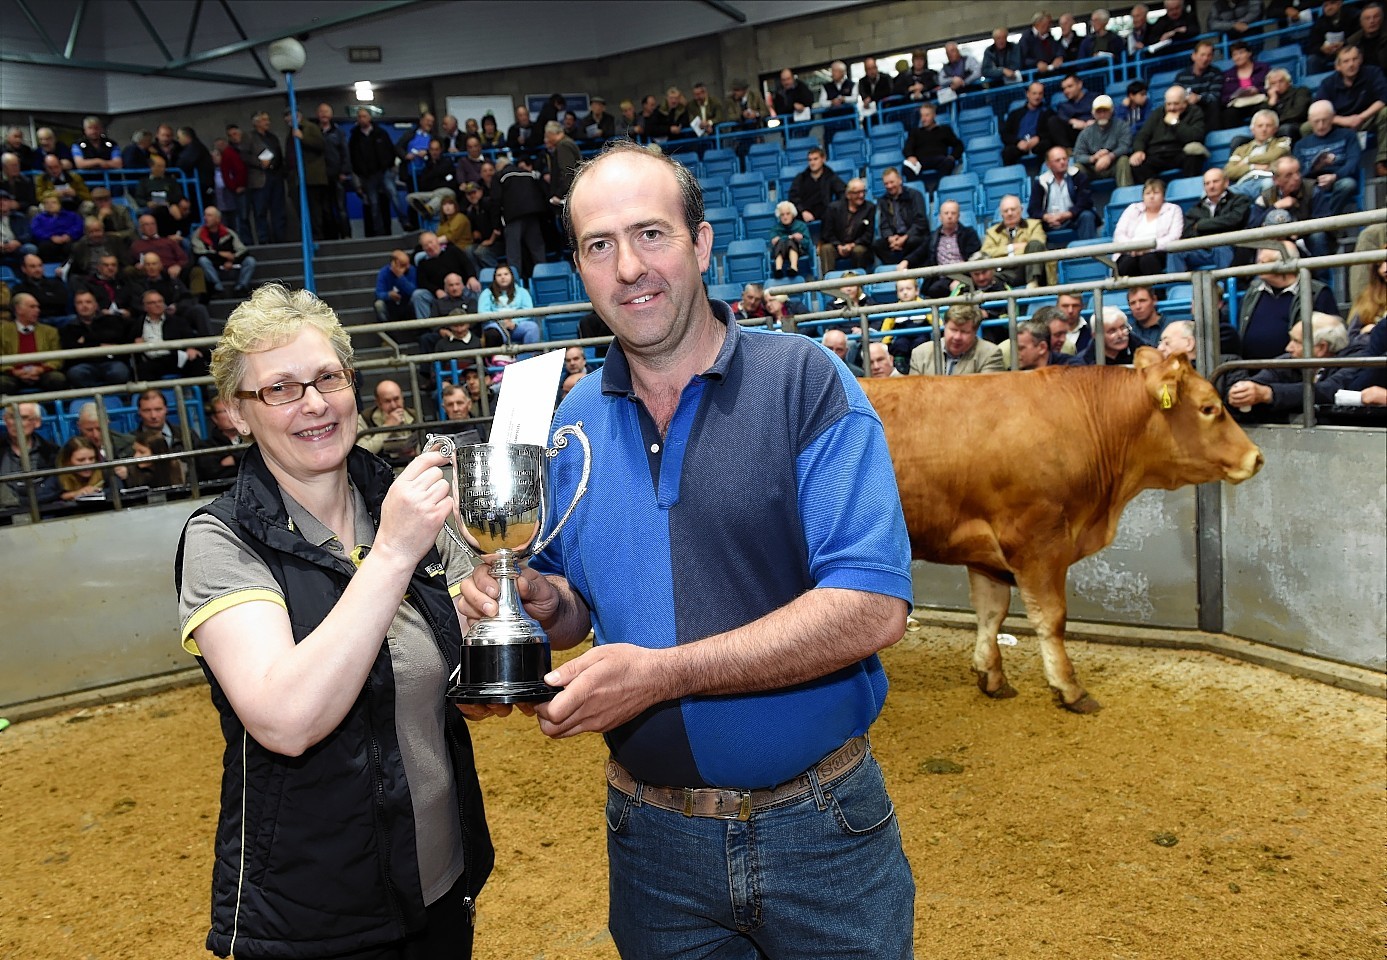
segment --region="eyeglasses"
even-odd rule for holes
[[[301,399],[306,393],[308,387],[312,386],[321,394],[333,393],[349,388],[353,382],[353,370],[349,367],[322,373],[313,380],[305,382],[287,381],[275,383],[257,390],[243,391],[235,391],[234,396],[240,399],[255,399],[271,406],[288,404]]]

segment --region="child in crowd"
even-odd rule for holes
[[[774,259],[772,276],[778,280],[790,276],[799,276],[799,260],[804,250],[805,237],[803,224],[798,217],[798,211],[795,205],[787,200],[778,203],[775,209],[778,221],[773,231],[771,241],[771,251]]]

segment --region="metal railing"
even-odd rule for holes
[[[1019,300],[1079,292],[1093,293],[1093,315],[1101,317],[1104,292],[1176,282],[1191,282],[1199,369],[1217,372],[1219,334],[1214,285],[1225,278],[1295,270],[1306,281],[1311,270],[1383,261],[1387,252],[1380,249],[1318,257],[1284,258],[1276,265],[1260,264],[1148,276],[1106,278],[1060,285],[961,294],[903,304],[883,304],[801,314],[796,319],[799,329],[879,315],[920,316],[957,303],[1006,303],[1012,369],[1018,364],[1015,342]],[[406,428],[419,433],[443,425],[459,426],[489,419],[490,391],[482,390],[482,417],[463,421],[438,421],[425,416],[418,365],[460,360],[481,362],[496,355],[512,356],[574,346],[584,347],[608,344],[611,337],[573,338],[530,344],[514,343],[425,354],[406,354],[392,334],[407,330],[437,329],[444,319],[478,325],[497,320],[567,315],[591,310],[592,304],[585,302],[446,318],[429,318],[347,326],[350,335],[377,334],[392,352],[389,356],[355,361],[358,371],[408,368],[415,421]],[[18,404],[95,400],[104,450],[112,450],[109,415],[101,396],[172,389],[184,450],[159,456],[102,461],[99,470],[160,459],[192,459],[215,452],[232,452],[237,448],[195,449],[185,390],[212,384],[209,376],[5,396],[0,401],[12,411],[13,422],[19,424]],[[955,274],[965,268],[1023,266],[1149,250],[1149,242],[1108,243],[948,265],[770,286],[768,295],[787,295]],[[1332,217],[1177,241],[1164,248],[1168,252],[1230,245],[1281,248],[1271,241],[1301,233],[1352,228],[1382,221],[1381,211],[1361,211]],[[145,353],[147,345],[131,344],[17,355],[0,356],[0,365]],[[33,469],[26,446],[20,445],[21,472],[0,477],[0,482],[26,481],[30,519],[36,521],[42,516],[33,480],[88,469],[84,467]],[[936,372],[943,371],[938,324],[932,315],[930,325],[876,332],[864,323],[861,337],[866,340],[928,330],[934,344]],[[162,349],[214,346],[218,338],[206,337],[165,342]],[[1306,425],[1313,425],[1313,372],[1305,373]],[[1302,315],[1308,317],[1312,308],[1309,282],[1301,282]],[[195,461],[188,470],[190,495],[201,494]],[[1327,360],[1302,363],[1307,371],[1336,364]],[[119,489],[112,486],[112,506],[121,509]],[[1095,345],[1095,362],[1104,363],[1104,351]],[[1302,324],[1302,336],[1309,337],[1311,324]],[[393,427],[368,432],[399,431]],[[1306,357],[1314,353],[1305,343]]]

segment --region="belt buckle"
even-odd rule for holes
[[[694,790],[686,786],[683,790],[684,801],[682,813],[686,817],[692,817],[694,814]]]
[[[752,811],[752,800],[751,791],[745,790],[741,792],[741,798],[736,819],[742,822],[748,821]]]

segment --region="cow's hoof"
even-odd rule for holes
[[[988,676],[985,672],[975,671],[979,689],[987,696],[994,699],[1009,699],[1018,696],[1016,689],[1003,679],[1000,686],[995,690],[988,690]]]
[[[1065,709],[1078,714],[1090,714],[1095,713],[1102,709],[1101,703],[1086,693],[1076,701],[1072,703],[1062,703]]]

